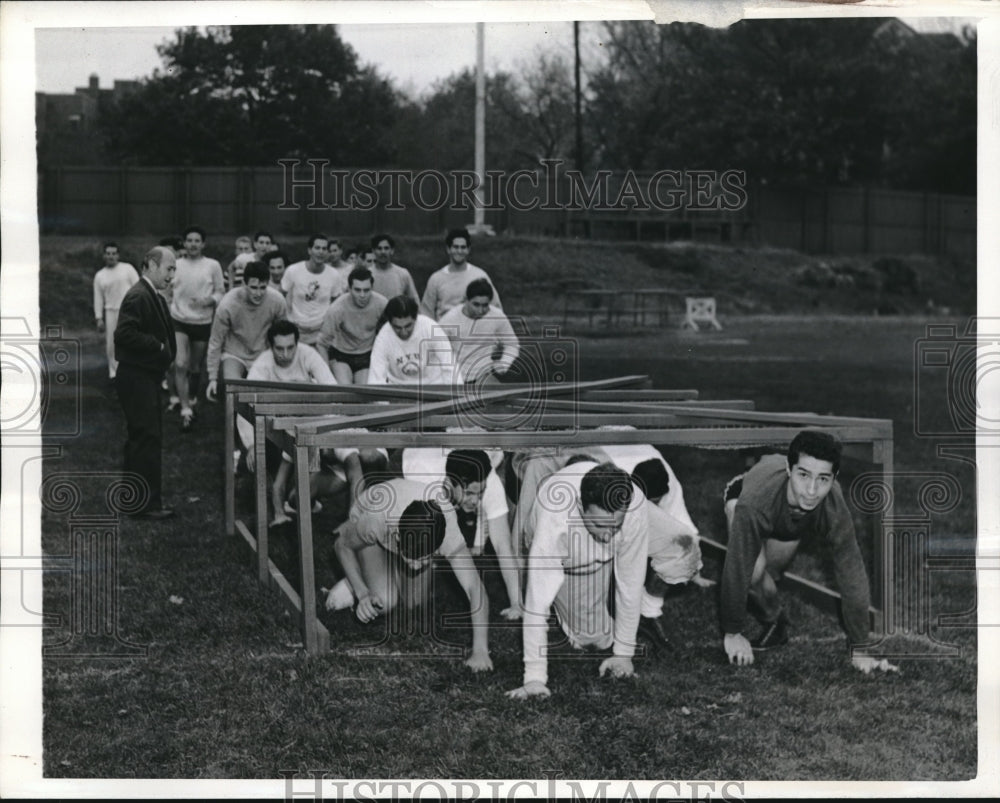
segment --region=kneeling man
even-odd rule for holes
[[[348,608],[356,598],[356,615],[364,623],[392,610],[398,604],[418,606],[427,602],[424,590],[434,556],[447,558],[455,576],[469,599],[472,624],[472,651],[465,664],[474,671],[492,670],[488,647],[489,608],[486,592],[459,527],[455,506],[450,500],[430,498],[441,495],[426,483],[403,479],[392,479],[368,487],[354,500],[348,520],[338,529],[334,549],[344,570],[349,588],[338,582],[327,598],[327,609]],[[401,587],[416,592],[401,600]],[[416,582],[401,583],[404,574]],[[482,491],[477,485],[475,495]]]
[[[623,470],[611,464],[584,460],[557,471],[540,484],[525,526],[525,538],[530,541],[526,592],[523,615],[524,685],[507,693],[513,699],[549,695],[547,669],[547,620],[552,605],[560,624],[573,648],[612,649],[612,655],[600,664],[599,675],[610,672],[614,678],[634,675],[633,661],[647,555],[648,523],[645,497]],[[615,579],[614,617],[607,608],[612,571]]]
[[[852,648],[869,642],[868,612],[870,601],[868,578],[855,535],[853,520],[837,478],[842,447],[829,433],[805,429],[794,437],[786,455],[767,455],[747,472],[729,482],[724,495],[729,537],[721,584],[720,612],[725,651],[731,664],[746,665],[754,663],[754,652],[765,651],[788,643],[787,624],[775,583],[790,565],[804,536],[827,540],[832,556],[836,583],[842,598],[843,621]],[[866,674],[873,670],[896,671],[895,665],[863,655],[852,655],[852,664]],[[745,624],[748,599],[764,629],[752,643],[742,633]]]

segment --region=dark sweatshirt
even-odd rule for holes
[[[803,513],[792,509],[787,500],[787,458],[783,455],[768,455],[746,473],[735,510],[722,579],[720,609],[721,624],[724,633],[740,633],[745,625],[747,597],[754,565],[765,539],[794,540],[818,536],[827,540],[832,553],[836,585],[841,595],[845,629],[852,644],[862,644],[868,640],[868,610],[870,602],[868,579],[856,538],[852,517],[839,484],[835,482],[829,493],[814,510]]]

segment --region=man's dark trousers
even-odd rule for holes
[[[157,375],[121,362],[115,379],[118,396],[126,418],[127,437],[124,449],[124,470],[142,476],[149,488],[149,498],[141,510],[159,510],[162,506],[161,490],[162,470],[162,420],[160,406],[160,379]]]

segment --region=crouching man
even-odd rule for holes
[[[852,649],[869,642],[868,612],[870,601],[868,579],[855,535],[852,517],[837,479],[842,447],[829,433],[805,429],[794,437],[786,455],[766,455],[752,469],[730,481],[724,493],[729,539],[721,583],[720,611],[725,651],[731,663],[742,666],[754,663],[754,653],[778,647],[788,642],[788,621],[782,609],[776,583],[793,560],[802,538],[809,537],[827,540],[832,555],[836,584],[841,595],[844,624]],[[851,664],[866,674],[874,670],[899,671],[892,663],[855,653]],[[752,642],[743,635],[748,601],[763,627],[761,632]]]
[[[346,575],[346,582],[337,583],[327,596],[326,609],[346,609],[356,601],[355,614],[365,624],[399,606],[414,607],[430,603],[428,590],[432,562],[435,556],[446,558],[469,600],[472,625],[472,651],[464,664],[474,671],[492,670],[488,647],[489,606],[486,593],[460,529],[454,505],[446,500],[429,499],[428,484],[404,479],[393,479],[367,487],[355,500],[348,520],[337,530],[334,548]]]
[[[507,693],[511,699],[524,699],[531,696],[549,696],[547,669],[547,622],[550,606],[555,608],[557,619],[573,648],[612,649],[612,654],[599,665],[600,676],[626,677],[634,675],[633,661],[647,556],[648,522],[645,497],[623,470],[610,463],[586,461],[571,464],[548,477],[539,486],[524,528],[529,545],[527,579],[522,632],[523,641],[524,685]],[[612,572],[615,582],[613,618],[607,608]]]

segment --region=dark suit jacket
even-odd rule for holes
[[[114,337],[116,359],[122,364],[160,377],[174,360],[176,352],[174,330],[166,303],[146,279],[140,279],[126,294],[121,305]]]

